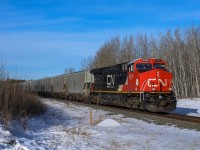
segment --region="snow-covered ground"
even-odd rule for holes
[[[176,113],[186,115],[195,116],[200,117],[200,99],[180,99],[182,100],[178,100],[177,104],[177,108],[176,109],[173,113]]]
[[[76,106],[70,103],[68,104],[46,99],[42,99],[48,107],[47,113],[39,117],[35,117],[28,120],[25,119],[20,122],[15,121],[11,122],[10,131],[5,130],[0,124],[0,149],[29,149],[33,150],[60,149],[58,150],[67,149],[73,150],[82,149],[86,150],[113,149],[151,149],[176,149],[180,150],[185,149],[200,149],[200,132],[194,130],[182,129],[172,126],[162,125],[158,125],[131,118],[127,118],[122,115],[115,115],[112,113],[101,110],[96,110],[86,107]],[[177,109],[175,112],[191,115],[200,116],[200,99],[195,99],[193,100],[179,100]],[[92,125],[90,125],[90,110],[92,113]]]

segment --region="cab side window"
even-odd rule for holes
[[[134,72],[134,64],[132,64],[128,66],[128,71],[130,72]]]

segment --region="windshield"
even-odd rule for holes
[[[154,66],[154,68],[165,70],[167,70],[165,65],[163,64],[155,63]]]
[[[143,72],[148,71],[152,69],[152,64],[148,63],[139,63],[141,64],[137,64],[136,67],[139,72]]]

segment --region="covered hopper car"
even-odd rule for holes
[[[48,96],[61,98],[70,99],[85,100],[90,94],[90,87],[94,81],[94,77],[90,72],[89,70],[85,71],[82,71],[68,74],[60,75],[52,77],[43,78],[41,79],[24,82],[18,84],[24,91],[33,92],[43,96]]]

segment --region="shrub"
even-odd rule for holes
[[[18,118],[21,117],[22,114],[26,116],[30,116],[39,115],[45,112],[45,106],[38,98],[38,97],[30,93],[26,93],[19,88],[9,80],[5,80],[7,81],[0,81],[0,116],[4,125],[8,125],[10,119],[14,118]]]

